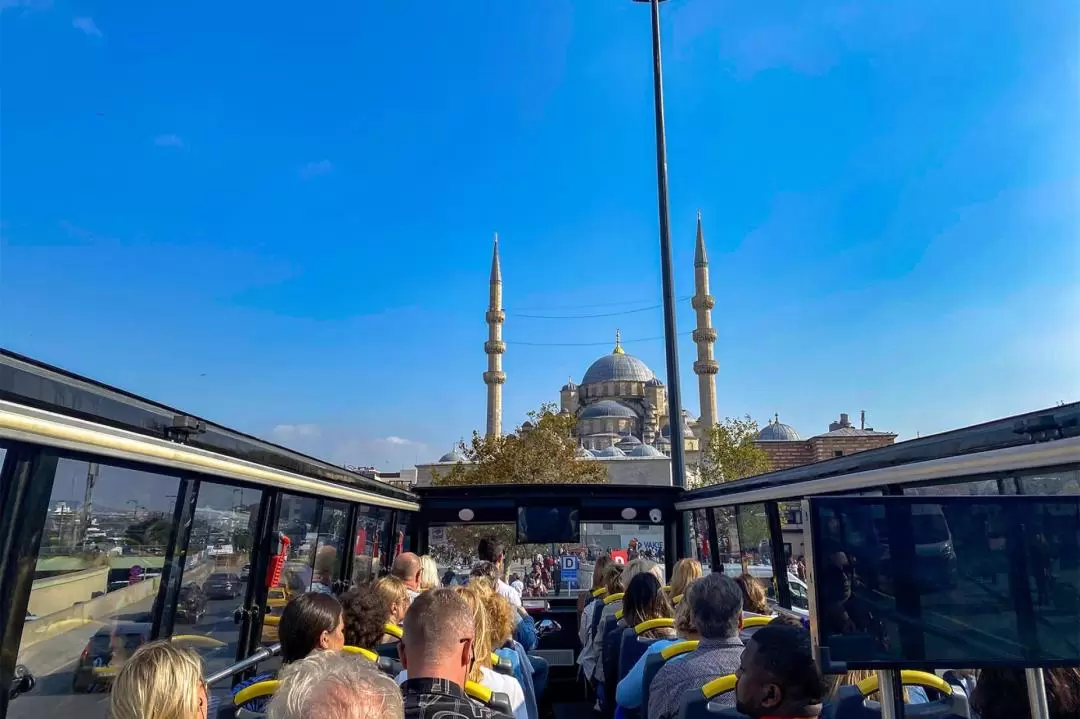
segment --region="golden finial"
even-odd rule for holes
[[[617,328],[616,333],[616,345],[613,351],[613,354],[624,354],[621,344],[621,330]]]

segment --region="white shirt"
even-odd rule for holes
[[[525,702],[525,697],[520,684],[515,677],[498,673],[486,667],[481,667],[481,680],[480,684],[494,692],[507,695],[515,719],[528,719],[528,712]],[[407,670],[402,670],[395,679],[400,687],[408,678]]]
[[[512,582],[511,581],[510,586],[514,589],[520,594],[524,592],[524,583],[520,580],[516,580]]]
[[[497,593],[502,596],[514,607],[522,607],[522,601],[521,594],[518,590],[511,586],[501,579],[499,579],[496,586]]]

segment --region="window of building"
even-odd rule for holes
[[[842,457],[844,454],[843,450],[834,450],[833,455],[835,457]]]

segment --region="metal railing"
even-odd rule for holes
[[[208,676],[204,680],[207,686],[211,686],[223,680],[234,676],[254,667],[261,662],[278,655],[280,652],[281,646],[279,642],[268,647],[262,647],[250,656],[228,667]]]

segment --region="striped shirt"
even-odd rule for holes
[[[649,690],[649,703],[647,715],[650,719],[673,719],[678,716],[685,691],[700,688],[711,680],[733,673],[739,668],[744,645],[737,636],[725,639],[701,639],[697,650],[688,653],[682,661],[667,662],[654,677]],[[727,692],[711,701],[720,707],[735,707],[735,692]]]

